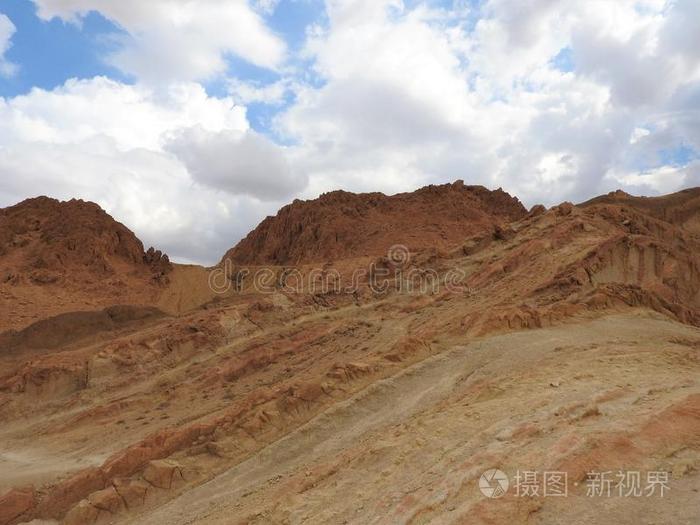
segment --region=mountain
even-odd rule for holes
[[[25,326],[31,322],[48,316],[75,310],[83,310],[109,306],[120,302],[139,304],[147,303],[167,279],[171,266],[167,256],[153,249],[145,251],[141,241],[124,225],[116,221],[96,204],[75,199],[63,202],[46,197],[37,197],[0,210],[0,296],[3,300],[0,309],[0,330]]]
[[[619,190],[590,200],[580,205],[582,207],[605,204],[630,207],[661,220],[680,226],[696,234],[700,234],[700,217],[698,213],[700,209],[700,188],[690,188],[668,195],[653,197],[643,197],[633,196]]]
[[[93,223],[101,216],[105,224],[78,236],[83,220],[66,224],[64,238],[82,238],[87,255],[75,255],[44,238],[49,223],[21,234],[7,259],[24,271],[16,289],[45,289],[94,301],[82,311],[48,315],[43,295],[3,296],[3,308],[31,313],[38,321],[1,336],[0,388],[0,525],[29,522],[182,524],[187,523],[478,523],[696,523],[700,470],[700,253],[698,189],[648,199],[615,192],[578,205],[538,206],[528,212],[506,193],[457,183],[394,196],[333,192],[313,201],[295,202],[264,222],[228,254],[237,261],[235,288],[218,267],[208,269],[175,265],[164,275],[155,269],[139,243],[90,205],[75,203]],[[641,496],[619,496],[618,472],[639,474]],[[60,277],[53,283],[32,282],[36,245],[49,270]],[[84,282],[105,275],[123,282],[121,294],[108,295]],[[590,493],[593,480],[609,472],[611,495]],[[386,257],[387,247],[402,243],[409,249],[401,259]],[[172,316],[151,308],[165,297],[175,306]],[[647,490],[651,479],[665,482],[664,496]],[[528,497],[522,493],[524,471],[531,473]],[[567,497],[545,497],[544,490],[563,492]],[[560,476],[547,489],[545,474]],[[492,498],[495,481],[504,496]]]
[[[481,186],[467,186],[461,180],[451,184],[424,187],[414,192],[388,196],[381,193],[356,194],[344,191],[334,191],[308,201],[296,201],[284,207],[273,217],[268,217],[245,238],[223,256],[237,264],[258,265],[268,264],[283,265],[330,261],[353,257],[386,255],[391,246],[404,245],[411,249],[431,247],[446,250],[453,248],[470,235],[524,217],[528,212],[519,201],[500,189],[491,191]]]

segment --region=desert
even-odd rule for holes
[[[698,441],[700,434],[698,245],[697,214],[700,192],[696,189],[658,198],[638,198],[617,192],[582,203],[526,210],[515,197],[458,182],[394,196],[332,194],[292,205],[266,221],[212,268],[179,265],[143,246],[131,232],[88,202],[33,199],[1,211],[0,228],[9,247],[3,255],[3,305],[16,315],[3,315],[0,393],[3,524],[34,523],[567,523],[602,512],[625,519],[693,523],[698,514]],[[627,499],[611,476],[607,497],[590,495],[593,472],[642,472],[663,473],[666,493]],[[479,489],[479,477],[491,467],[512,474],[529,471],[533,494],[487,498]],[[544,497],[544,472],[566,472],[567,498]],[[340,197],[350,203],[334,220],[319,221],[315,210]],[[354,222],[340,246],[361,245],[363,252],[338,253],[332,234],[344,220]],[[415,245],[412,232],[393,227],[393,218],[410,215],[413,224],[425,224]],[[72,249],[75,237],[91,236],[89,258]],[[62,226],[42,219],[61,208]],[[102,297],[92,291],[95,282],[109,282]],[[252,265],[241,264],[241,253],[258,254]],[[132,304],[114,305],[115,298],[139,297]],[[37,259],[42,273],[56,278],[36,280]]]
[[[0,0],[0,525],[700,525],[700,0]]]

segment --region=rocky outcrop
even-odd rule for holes
[[[106,480],[103,472],[100,468],[92,467],[78,472],[66,480],[59,483],[41,500],[36,510],[36,515],[47,518],[58,519],[64,516],[66,512],[82,499],[93,492],[104,488],[106,484]]]
[[[124,225],[116,221],[96,204],[80,200],[60,201],[46,197],[37,197],[0,210],[0,325],[0,332],[10,328],[23,328],[35,320],[67,312],[86,309],[85,305],[103,307],[115,304],[147,304],[167,280],[172,267],[167,256],[153,249],[146,252],[140,240]],[[10,300],[15,304],[9,308]]]
[[[91,273],[106,275],[115,273],[115,263],[121,261],[134,265],[145,265],[166,263],[153,252],[146,253],[141,242],[128,228],[116,221],[96,204],[80,200],[60,201],[46,197],[28,199],[11,207],[0,210],[0,257],[15,262],[15,270],[26,271],[33,280],[44,273],[54,275],[59,279],[78,268]]]
[[[314,200],[296,201],[280,210],[276,216],[267,218],[241,242],[223,257],[237,264],[292,264],[336,260],[349,257],[386,255],[390,247],[403,244],[411,250],[430,247],[449,249],[456,247],[469,235],[524,217],[528,212],[518,200],[500,189],[492,191],[480,186],[467,186],[461,180],[451,184],[425,187],[414,192],[388,196],[380,193],[358,194],[342,191],[327,193]]]
[[[0,496],[0,525],[6,525],[15,522],[32,509],[35,503],[35,492],[32,486],[27,488],[20,488],[11,490],[3,496]]]
[[[695,234],[700,234],[700,188],[690,188],[672,194],[655,197],[644,197],[634,196],[619,190],[595,198],[578,205],[582,207],[587,207],[599,205],[608,205],[628,207],[644,214],[683,228]]]
[[[143,262],[152,269],[156,278],[160,278],[166,275],[172,268],[168,255],[163,253],[159,250],[155,250],[152,246],[145,253],[143,257]]]

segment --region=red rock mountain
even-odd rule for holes
[[[520,201],[500,189],[491,191],[481,186],[467,186],[461,180],[451,184],[431,185],[413,192],[388,196],[381,193],[356,194],[344,191],[334,191],[308,201],[297,200],[281,209],[276,216],[267,218],[244,239],[223,257],[239,264],[293,264],[336,260],[351,257],[385,255],[391,246],[401,244],[412,250],[429,247],[444,249],[454,248],[471,235],[523,217],[528,213]]]
[[[63,202],[47,197],[37,197],[0,210],[0,296],[3,300],[0,306],[1,329],[21,326],[37,319],[71,310],[85,310],[120,303],[142,304],[144,300],[139,295],[149,295],[148,290],[158,285],[170,268],[168,257],[152,249],[145,252],[141,241],[124,225],[116,221],[96,204],[75,199]]]
[[[175,264],[165,283],[155,282],[152,258],[129,231],[91,204],[36,199],[3,211],[0,220],[4,251],[0,267],[15,276],[0,284],[0,321],[32,325],[0,335],[0,525],[32,522],[185,524],[390,522],[531,523],[579,523],[582,515],[602,524],[617,516],[624,522],[697,523],[700,454],[700,251],[698,189],[650,199],[617,192],[577,206],[570,203],[529,212],[506,193],[457,183],[392,197],[334,192],[314,201],[296,202],[265,222],[231,252],[241,260],[281,263],[344,257],[323,268],[343,286],[293,288],[284,280],[292,273],[313,284],[319,275],[316,265],[266,267],[264,274],[275,273],[274,290],[245,275],[214,300],[211,277],[222,271]],[[512,490],[495,504],[478,491],[481,474],[499,464],[512,469],[525,464],[566,473],[568,497],[521,498]],[[626,471],[668,473],[668,489],[663,497],[602,497],[598,506],[587,492],[591,472]],[[415,252],[401,265],[381,256],[389,245],[404,243]],[[177,307],[171,316],[147,302],[163,295]],[[374,264],[402,271],[363,273],[356,282],[352,270]],[[372,261],[355,258],[372,253]]]
[[[578,206],[585,207],[601,204],[606,204],[629,207],[656,218],[681,227],[695,234],[700,234],[700,188],[690,188],[672,194],[655,197],[645,197],[633,196],[619,190],[597,197]]]

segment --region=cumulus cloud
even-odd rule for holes
[[[451,10],[435,2],[388,0],[325,0],[325,13],[306,30],[303,48],[291,56],[284,42],[264,25],[264,16],[277,8],[277,0],[183,1],[34,0],[41,16],[79,22],[88,11],[97,10],[125,30],[119,50],[107,59],[138,78],[132,86],[102,78],[69,81],[52,91],[34,90],[24,96],[0,100],[0,172],[0,197],[5,205],[38,191],[95,199],[149,242],[160,245],[180,259],[213,262],[259,220],[295,196],[312,198],[331,189],[396,192],[457,178],[513,192],[528,204],[580,201],[615,188],[651,195],[698,183],[700,143],[700,7],[696,0],[618,0],[614,2],[581,2],[574,0],[489,0],[476,4],[459,0]],[[228,69],[228,53],[276,72],[253,79]],[[217,99],[192,80],[222,74],[229,96]],[[249,129],[246,105],[265,104],[266,135]]]
[[[8,17],[1,13],[0,14],[0,76],[5,76],[5,77],[13,75],[16,71],[17,66],[6,59],[5,54],[11,45],[11,39],[16,30],[15,26]]]
[[[0,138],[4,144],[27,141],[57,143],[75,143],[96,136],[103,135],[112,138],[120,149],[140,148],[159,149],[167,132],[196,125],[212,131],[227,129],[246,130],[248,126],[244,107],[237,106],[231,98],[215,98],[208,96],[203,87],[195,83],[175,83],[156,89],[142,85],[128,85],[101,76],[86,80],[72,79],[51,91],[35,88],[28,93],[8,100],[0,99]]]
[[[248,195],[263,200],[278,200],[288,198],[306,187],[307,180],[304,175],[294,174],[290,168],[282,148],[263,136],[250,130],[245,132],[231,131],[209,132],[199,126],[180,131],[170,139],[167,148],[184,163],[194,180],[213,188],[223,190],[235,195]]]
[[[52,91],[35,89],[26,95],[0,101],[0,201],[0,206],[6,206],[39,193],[65,199],[76,197],[95,201],[137,233],[144,243],[157,246],[178,260],[212,264],[254,225],[259,217],[274,211],[281,203],[240,197],[218,191],[194,179],[186,164],[167,149],[175,136],[180,137],[179,146],[184,149],[201,149],[205,137],[247,136],[248,125],[244,110],[228,98],[219,99],[208,96],[199,84],[175,84],[156,90],[140,85],[128,85],[99,77],[89,80],[72,80]],[[258,148],[238,148],[237,165],[257,165],[261,154],[271,154],[264,146]],[[256,193],[253,180],[248,180],[249,193]],[[261,193],[268,191],[269,181],[263,181]],[[188,136],[196,143],[190,147],[187,142]],[[195,126],[200,135],[190,136]],[[255,155],[252,159],[245,160],[244,155]]]
[[[280,106],[285,102],[285,98],[292,88],[292,82],[288,79],[284,79],[268,84],[262,84],[233,78],[228,80],[227,85],[230,95],[238,102],[244,105],[255,103],[259,103],[276,106]]]
[[[121,48],[108,58],[111,63],[128,73],[149,81],[205,79],[223,73],[228,69],[226,54],[234,54],[258,66],[274,69],[280,66],[286,54],[286,44],[269,30],[260,16],[245,0],[202,0],[197,2],[177,0],[34,0],[40,17],[47,20],[56,17],[76,23],[90,11],[97,11],[126,31],[128,35],[120,38]],[[273,7],[270,2],[263,2],[262,6]]]
[[[667,149],[699,141],[697,102],[700,49],[686,44],[700,33],[700,17],[693,17],[696,1],[622,0],[618,2],[522,1],[491,0],[481,5],[478,20],[471,22],[449,10],[433,9],[422,3],[410,8],[398,1],[327,0],[328,24],[311,30],[306,49],[322,82],[296,88],[296,103],[277,117],[277,130],[299,144],[293,158],[310,176],[309,194],[328,186],[401,191],[422,183],[462,178],[491,186],[503,186],[530,204],[541,201],[550,204],[566,199],[584,200],[614,181],[623,186],[632,179],[614,175],[656,168],[642,164],[642,146],[665,141]],[[564,51],[572,60],[562,71],[556,59]],[[635,129],[645,129],[647,134],[630,144]],[[684,177],[676,176],[676,189],[683,184]],[[652,192],[663,186],[656,184],[647,186]],[[672,38],[678,32],[688,37]]]

